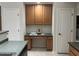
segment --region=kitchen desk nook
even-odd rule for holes
[[[42,41],[42,40],[46,40],[46,48],[48,51],[52,51],[53,47],[53,39],[52,34],[48,33],[43,34],[45,35],[39,35],[41,34],[36,35],[32,35],[26,34],[25,37],[25,41],[28,40],[28,45],[27,49],[30,50],[32,49],[32,41],[34,40],[38,40],[38,39]]]

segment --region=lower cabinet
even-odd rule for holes
[[[32,49],[32,41],[31,37],[25,37],[25,40],[29,40],[28,41],[27,49],[30,50]]]
[[[41,39],[39,40],[44,39],[46,39],[46,47],[49,52],[50,49],[50,52],[53,48],[53,38],[51,37],[42,36],[44,37],[41,36],[37,37],[33,36],[35,37],[31,36],[33,37],[29,36],[25,36],[25,40],[28,40],[28,44],[27,49],[30,50],[32,49],[32,40],[37,39]]]
[[[53,46],[53,38],[51,37],[47,37],[47,50],[52,50]]]
[[[71,46],[69,46],[69,55],[72,56],[79,56],[79,51],[78,51],[74,48]]]

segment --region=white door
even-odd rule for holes
[[[73,41],[73,23],[74,13],[74,9],[72,8],[60,8],[56,9],[56,17],[57,15],[56,22],[56,31],[57,45],[57,52],[60,53],[68,53],[69,46],[68,43],[69,42]]]
[[[9,30],[8,37],[10,38],[8,39],[12,41],[17,40],[15,41],[20,40],[20,36],[19,29],[20,29],[19,22],[19,17],[20,19],[19,14],[19,9],[17,8],[5,8],[4,14],[5,16],[4,17],[4,21],[5,25],[4,26],[4,30]]]

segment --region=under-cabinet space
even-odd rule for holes
[[[50,49],[50,51],[53,50],[53,38],[49,36],[48,37],[46,36],[29,36],[25,35],[25,40],[26,40],[30,41],[28,43],[28,49],[31,50],[33,48],[45,48],[49,51]],[[36,47],[33,46],[33,43],[37,45],[35,45]],[[40,46],[43,44],[45,46]],[[36,42],[33,42],[34,41]],[[38,41],[38,42],[37,43],[37,41]]]

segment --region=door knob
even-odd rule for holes
[[[57,34],[60,35],[61,35],[61,33]]]

